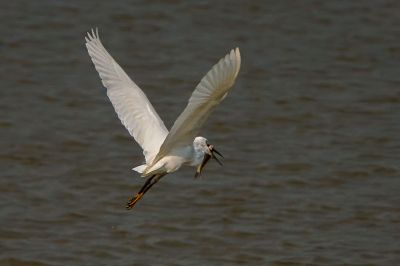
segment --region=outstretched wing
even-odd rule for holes
[[[153,160],[163,142],[168,134],[168,131],[146,96],[143,92],[128,76],[107,51],[102,44],[99,37],[97,29],[95,33],[92,28],[92,32],[85,37],[87,50],[98,72],[103,84],[107,89],[107,94],[118,116],[122,123],[140,146],[142,147],[144,155],[148,164]]]
[[[172,149],[187,145],[191,145],[203,125],[216,106],[225,98],[229,90],[233,85],[240,68],[241,60],[239,49],[237,47],[219,61],[202,79],[192,94],[186,107],[177,119],[174,124],[165,140],[161,146],[160,150],[153,162],[154,163],[169,153]]]

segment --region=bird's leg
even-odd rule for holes
[[[127,204],[126,208],[129,209],[130,209],[135,205],[137,201],[139,201],[146,192],[166,174],[156,174],[158,175],[154,175],[148,178],[145,183],[137,194],[132,198],[131,198]]]
[[[156,175],[153,175],[147,179],[145,183],[136,195],[132,198],[131,198],[127,204],[126,208],[129,209],[130,209],[135,205],[138,200],[140,200],[144,193],[144,191]]]

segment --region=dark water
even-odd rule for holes
[[[0,192],[0,265],[326,265],[400,265],[400,5],[397,1],[241,1],[155,1],[58,1],[2,1],[0,31],[0,159],[1,169]],[[142,161],[141,151],[117,118],[84,47],[84,32],[98,26],[104,44],[115,58],[146,93],[169,128],[183,108],[195,85],[214,63],[233,47],[239,46],[242,54],[242,68],[233,91],[212,117],[202,133],[225,155],[225,167],[210,163],[202,179],[193,180],[194,169],[186,168],[165,178],[151,190],[131,212],[124,209],[125,202],[144,182],[130,169]]]

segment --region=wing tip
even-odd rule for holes
[[[237,47],[234,49],[236,56],[236,57],[240,59],[241,58],[240,51],[239,47]]]
[[[236,60],[240,61],[241,57],[240,51],[239,47],[234,47],[236,48],[231,49],[230,53],[227,54],[227,56],[234,60]]]
[[[96,28],[91,28],[91,30],[87,32],[85,37],[86,43],[87,44],[91,42],[96,40],[100,40],[99,34],[98,27],[94,27]]]
[[[236,46],[235,51],[236,59],[239,63],[239,67],[240,67],[241,57],[240,51],[238,46],[237,48]]]
[[[240,57],[240,51],[239,47],[234,47],[236,48],[231,49],[229,54],[239,55]]]
[[[228,57],[229,56],[231,60],[235,62],[235,66],[234,68],[236,69],[235,78],[238,73],[240,69],[241,63],[241,56],[240,52],[239,47],[235,47],[237,48],[232,49],[229,55],[228,53]]]

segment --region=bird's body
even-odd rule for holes
[[[204,156],[206,152],[204,148],[207,144],[207,140],[202,137],[197,137],[193,143],[193,145],[189,145],[181,147],[174,149],[168,154],[163,157],[144,172],[138,171],[143,176],[152,176],[150,175],[165,173],[165,174],[174,172],[178,170],[181,166],[185,165],[192,166],[196,166],[200,165],[203,160]],[[204,145],[199,144],[204,142]]]
[[[182,166],[186,164],[190,165],[192,164],[193,150],[189,147],[183,147],[185,148],[178,149],[173,151],[169,154],[165,156],[158,161],[153,165],[146,170],[146,172],[142,172],[142,176],[150,176],[154,174],[171,173],[176,171]]]
[[[220,164],[219,160],[215,157],[214,152],[221,155],[212,145],[208,144],[207,139],[197,136],[203,124],[214,109],[226,96],[229,90],[233,85],[240,68],[240,54],[238,48],[233,50],[216,64],[199,83],[193,93],[186,108],[176,120],[170,131],[167,130],[164,124],[143,92],[128,76],[105,49],[100,40],[98,32],[91,31],[86,38],[86,47],[104,86],[107,88],[107,93],[121,121],[136,141],[143,149],[146,163],[133,168],[143,176],[148,178],[140,191],[129,202],[126,207],[130,208],[164,175],[177,171],[183,165],[197,166],[196,175],[198,176],[209,159],[213,158]]]

